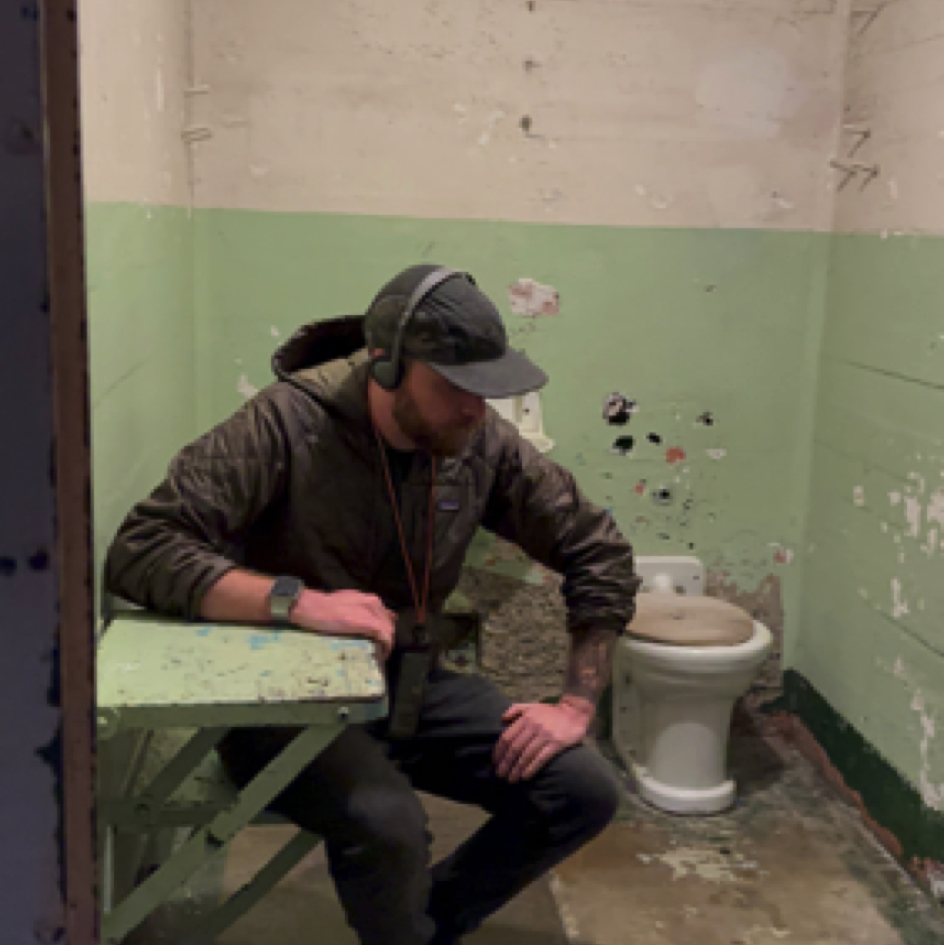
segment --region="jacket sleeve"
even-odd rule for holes
[[[568,611],[568,627],[572,630],[592,625],[614,626],[621,634],[635,612],[635,596],[640,583],[635,573],[632,548],[619,531],[610,515],[583,496],[572,474],[543,456],[507,422],[499,419],[500,450],[483,526],[506,540],[514,542],[533,559],[563,576],[562,591]]]
[[[233,555],[245,531],[285,489],[290,450],[276,399],[264,391],[223,423],[183,449],[171,462],[166,478],[149,497],[135,506],[122,524],[108,552],[105,563],[104,582],[107,591],[139,605],[172,616],[199,619],[203,596],[224,574],[238,566]]]

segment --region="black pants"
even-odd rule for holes
[[[407,741],[389,741],[385,736],[386,722],[348,727],[271,805],[281,815],[324,838],[329,867],[348,920],[364,945],[420,945],[452,939],[472,930],[517,893],[600,832],[611,821],[619,801],[619,784],[606,762],[588,747],[578,746],[562,752],[531,780],[512,784],[496,775],[492,755],[509,701],[484,679],[435,669],[429,681],[418,734]],[[429,869],[429,836],[425,814],[414,789],[485,809],[493,816],[451,855]],[[224,764],[235,782],[243,785],[294,735],[293,729],[243,729],[232,732],[221,747]]]

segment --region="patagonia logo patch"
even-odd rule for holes
[[[441,511],[454,512],[459,510],[460,504],[457,500],[449,499],[444,499],[439,501],[438,508]]]

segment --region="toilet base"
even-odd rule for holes
[[[640,796],[653,807],[669,813],[699,815],[721,813],[734,805],[736,794],[736,787],[733,780],[728,780],[714,788],[702,789],[687,789],[671,786],[657,780],[651,776],[646,768],[633,763],[633,773],[639,789]]]

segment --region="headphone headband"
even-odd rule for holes
[[[429,273],[419,284],[408,299],[397,325],[389,356],[380,356],[372,362],[372,376],[383,387],[388,390],[394,390],[402,380],[401,355],[404,334],[407,326],[415,311],[426,297],[439,286],[450,279],[458,277],[470,278],[467,274],[445,267],[441,267]]]

